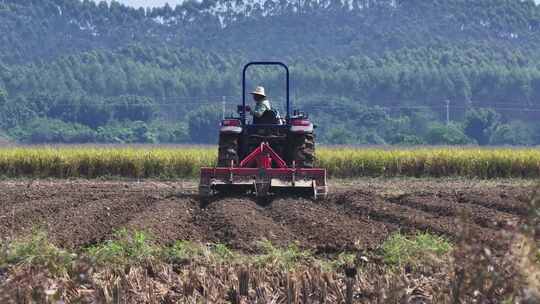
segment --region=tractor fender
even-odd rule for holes
[[[228,118],[223,120],[222,119],[220,130],[221,133],[229,133],[238,134],[242,132],[243,131],[241,121],[238,119],[232,118]]]
[[[220,132],[223,133],[231,133],[238,134],[242,133],[242,127],[234,126],[223,126],[220,128]]]
[[[294,133],[312,133],[314,129],[314,125],[311,123],[308,125],[301,125],[297,126],[293,125],[291,126],[290,131]]]

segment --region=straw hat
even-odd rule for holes
[[[265,88],[261,86],[257,86],[255,90],[249,94],[255,95],[259,95],[265,97],[266,97],[265,90]]]

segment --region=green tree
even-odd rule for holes
[[[98,97],[85,97],[81,102],[81,104],[77,114],[77,122],[88,126],[94,129],[100,126],[107,124],[111,118],[112,114],[110,107],[107,107],[102,98]]]
[[[32,109],[25,98],[19,97],[15,99],[10,99],[6,101],[0,113],[0,127],[5,129],[9,129],[26,123],[31,120],[37,117],[36,113]]]
[[[154,121],[149,127],[151,131],[150,132],[154,134],[158,142],[163,143],[185,143],[190,141],[189,134],[185,123],[168,123],[160,121]]]
[[[19,126],[10,130],[9,134],[23,142],[28,143],[86,143],[95,142],[96,138],[96,132],[88,127],[79,124],[69,123],[54,119],[37,118],[22,126]]]
[[[471,143],[471,139],[466,136],[463,131],[458,125],[452,124],[448,125],[444,125],[439,123],[435,123],[430,126],[427,133],[426,137],[426,141],[430,144],[437,145],[462,145]]]
[[[108,103],[109,102],[112,106],[113,111],[112,112],[114,119],[122,121],[140,121],[147,122],[153,119],[157,113],[156,108],[156,104],[151,98],[131,95],[125,95],[118,97],[109,99]]]
[[[354,133],[348,130],[344,127],[334,127],[336,128],[331,128],[323,139],[325,143],[337,145],[352,144],[358,143],[357,135]]]
[[[476,110],[471,110],[466,113],[464,126],[464,131],[467,136],[475,140],[480,145],[485,145],[489,143],[489,140],[493,131],[497,128],[500,123],[500,115],[492,109],[474,109]]]
[[[154,135],[150,131],[148,127],[145,122],[139,121],[135,121],[131,127],[132,128],[134,137],[135,137],[133,142],[142,143],[156,143],[156,139]]]
[[[3,109],[3,108],[7,102],[7,95],[4,91],[0,89],[0,110]]]
[[[197,143],[217,143],[218,136],[219,132],[219,125],[221,118],[221,112],[219,108],[215,106],[202,106],[197,110],[191,113],[188,117],[189,135],[192,142]]]
[[[405,145],[421,145],[426,143],[423,138],[420,137],[415,135],[405,134],[399,133],[390,138],[390,143],[392,144]]]
[[[123,122],[113,122],[107,125],[103,126],[97,128],[97,139],[101,142],[122,144],[123,143],[157,143],[156,135],[150,131],[151,130],[145,122],[139,121],[125,121]]]
[[[531,145],[535,143],[534,130],[531,126],[524,123],[520,121],[513,121],[506,124],[502,124],[496,127],[490,138],[490,144],[497,145]]]

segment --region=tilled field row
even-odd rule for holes
[[[142,182],[96,181],[83,180],[69,181],[19,181],[0,181],[0,234],[5,238],[14,238],[26,235],[34,229],[44,229],[54,243],[65,248],[79,248],[95,244],[111,238],[115,231],[124,227],[147,231],[161,244],[170,244],[178,240],[222,243],[246,252],[257,251],[257,242],[266,239],[281,247],[296,241],[301,247],[323,254],[362,248],[367,250],[378,247],[393,231],[407,232],[428,231],[458,240],[464,232],[464,226],[479,232],[480,241],[491,247],[503,249],[504,243],[500,242],[505,232],[526,217],[528,201],[533,192],[533,186],[501,181],[477,184],[467,181],[446,182],[434,180],[379,180],[361,181],[351,185],[334,187],[333,193],[327,200],[314,202],[305,198],[277,197],[263,203],[249,197],[227,197],[217,198],[203,206],[194,192],[183,183],[146,181]]]

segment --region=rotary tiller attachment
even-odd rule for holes
[[[309,192],[314,199],[323,199],[327,197],[328,189],[326,175],[326,170],[317,168],[297,168],[293,163],[293,167],[288,167],[283,159],[265,142],[264,142],[240,162],[239,166],[219,167],[212,167],[201,168],[201,174],[199,188],[199,193],[201,197],[209,197],[217,193],[225,194],[239,192],[246,192],[251,191],[258,197],[265,197],[273,193],[286,191],[286,193]]]

